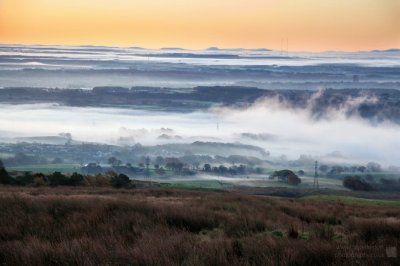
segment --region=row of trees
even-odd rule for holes
[[[262,160],[255,157],[244,156],[240,155],[231,155],[227,157],[219,156],[217,155],[213,157],[208,155],[195,155],[188,153],[183,156],[179,157],[165,157],[159,156],[151,158],[150,159],[151,164],[158,167],[165,166],[171,168],[181,168],[186,167],[198,170],[201,165],[208,164],[216,164],[225,165],[223,164],[239,165],[241,164],[251,166],[257,165],[262,163]],[[115,157],[110,157],[107,161],[109,165],[114,166],[122,166],[123,162]],[[138,166],[143,167],[146,165],[147,156],[143,156],[139,158]]]
[[[0,183],[3,184],[23,186],[40,186],[44,185],[55,186],[76,186],[83,185],[84,176],[78,173],[74,173],[69,176],[65,175],[60,172],[55,172],[51,174],[46,175],[42,173],[37,173],[25,172],[14,177],[10,176],[3,167],[0,171]]]
[[[230,167],[221,164],[221,165],[214,166],[206,162],[201,168],[199,163],[192,165],[193,167],[189,168],[187,163],[183,162],[180,158],[173,157],[165,158],[159,156],[154,159],[154,164],[152,164],[156,173],[159,174],[165,174],[165,169],[171,171],[175,172],[177,174],[191,175],[197,173],[194,171],[203,171],[209,173],[224,175],[232,175],[245,174],[251,172],[262,174],[262,168],[255,168],[255,169],[246,167],[244,164],[228,166]],[[133,166],[129,162],[125,166],[121,166],[122,162],[114,157],[110,157],[108,161],[111,166],[115,169],[123,170],[123,168],[138,170],[143,169],[147,167],[146,163],[146,157],[143,157],[143,162],[138,163],[138,168]],[[138,173],[141,171],[135,171]],[[142,170],[141,173],[145,173]]]
[[[245,174],[246,172],[246,166],[241,164],[242,165],[236,166],[226,167],[225,165],[213,166],[212,166],[209,164],[204,164],[203,171],[210,173],[225,175],[227,174],[232,175]]]
[[[358,173],[375,172],[381,172],[382,168],[380,164],[374,162],[370,162],[363,166],[345,166],[333,165],[335,166],[321,165],[319,166],[319,170],[324,173],[333,174],[339,174],[344,172],[349,173],[355,173],[360,172]]]
[[[21,186],[76,186],[99,185],[103,186],[108,184],[116,188],[128,187],[132,187],[130,178],[123,174],[110,173],[101,175],[93,176],[85,176],[78,173],[74,173],[70,175],[65,175],[59,172],[55,172],[51,174],[46,175],[41,173],[36,173],[26,172],[21,175],[14,177],[10,177],[3,167],[0,171],[0,184],[12,185]]]
[[[370,175],[364,177],[358,176],[346,176],[343,180],[343,186],[352,190],[359,191],[400,191],[400,178],[396,180],[397,179],[391,178],[381,178],[377,179]]]
[[[42,186],[46,185],[51,186],[78,186],[87,185],[94,182],[91,182],[92,177],[82,175],[76,172],[70,175],[66,175],[56,171],[56,172],[49,174],[37,173],[25,172],[14,177],[9,174],[5,168],[1,160],[0,161],[0,184],[12,185],[25,186]],[[123,187],[129,187],[131,181],[128,176],[122,174],[118,174],[111,172],[102,176],[98,175],[101,179],[108,179],[108,183],[114,187],[118,188]]]

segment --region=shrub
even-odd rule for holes
[[[4,167],[0,167],[0,184],[10,184],[12,183],[12,179],[9,175],[5,168]]]
[[[83,175],[79,174],[75,172],[71,175],[71,176],[69,180],[69,184],[73,186],[77,186],[82,184],[84,179]]]
[[[111,183],[113,187],[118,188],[126,187],[131,182],[128,176],[123,174],[118,174],[120,175],[116,175],[111,178]]]
[[[283,232],[278,230],[275,230],[271,232],[272,236],[273,236],[277,238],[284,238],[284,234]]]
[[[287,231],[288,238],[297,239],[299,235],[297,230],[292,226],[291,226],[288,231],[288,233]]]
[[[25,186],[30,185],[34,183],[34,175],[30,172],[25,172],[24,175],[16,177],[16,181],[17,185]]]
[[[48,176],[47,177],[47,181],[50,186],[67,185],[69,184],[69,179],[64,175],[60,172],[54,172],[54,173]]]
[[[42,186],[46,185],[45,175],[41,173],[36,173],[35,175],[34,173],[34,177],[33,184],[35,186]]]

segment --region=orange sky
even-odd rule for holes
[[[264,48],[281,49],[281,38],[289,38],[289,50],[321,51],[326,50],[343,50],[347,51],[394,48],[400,48],[400,0],[394,0],[0,0],[0,43],[47,44],[133,46],[140,46],[149,48],[170,47],[179,47],[199,49],[215,46],[227,48],[241,47],[246,48]]]

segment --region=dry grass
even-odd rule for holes
[[[340,257],[340,247],[364,247],[399,246],[400,230],[400,209],[393,207],[371,206],[357,206],[334,202],[321,202],[240,195],[236,193],[220,192],[199,192],[161,189],[121,190],[106,188],[28,188],[0,187],[0,265],[327,265],[360,264],[365,265],[394,264],[396,259],[387,259],[382,256]]]

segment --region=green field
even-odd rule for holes
[[[231,180],[237,185],[255,187],[284,187],[293,188],[308,189],[313,188],[314,177],[301,177],[302,183],[297,186],[293,186],[277,180],[270,180],[267,178],[260,179],[254,178],[247,179],[236,179]],[[326,178],[319,178],[319,187],[324,188],[338,190],[348,190],[342,186],[342,181],[338,179]]]
[[[25,172],[27,171],[37,173],[42,173],[47,174],[52,173],[56,171],[64,173],[68,173],[79,172],[81,167],[79,164],[47,164],[43,165],[30,165],[14,167],[8,167],[7,170],[11,172],[14,171],[20,171]]]
[[[322,188],[335,189],[344,190],[348,190],[342,186],[342,180],[334,178],[330,178],[320,177],[318,179],[319,187]],[[314,177],[301,177],[302,181],[302,182],[299,186],[299,187],[304,188],[312,188],[314,183]]]
[[[173,181],[175,180],[169,180],[167,184],[163,183],[168,187],[175,188],[196,188],[205,189],[220,190],[225,189],[232,186],[231,185],[231,184],[224,182],[223,182],[216,180],[179,180]]]

